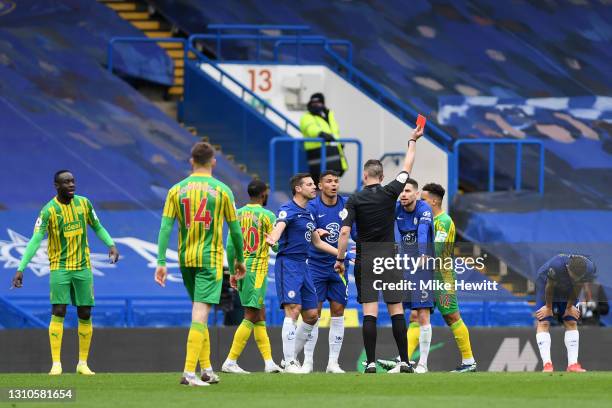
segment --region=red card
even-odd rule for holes
[[[424,128],[426,124],[426,117],[420,114],[419,114],[417,118],[416,123],[417,127]]]

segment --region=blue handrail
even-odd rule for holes
[[[284,25],[264,24],[260,25],[256,24],[210,24],[206,26],[208,29],[220,31],[221,30],[242,30],[247,31],[270,30],[299,31],[308,31],[312,28],[307,25]]]
[[[261,25],[253,24],[208,24],[207,29],[216,30],[217,35],[216,46],[216,54],[218,59],[221,59],[221,38],[223,30],[244,31],[254,31],[271,30],[290,31],[294,31],[297,37],[301,39],[302,32],[311,30],[309,25],[279,25],[265,24]],[[257,41],[256,49],[257,61],[259,61],[259,56],[261,48],[261,41],[263,38],[260,33],[259,33],[256,39]]]
[[[270,35],[258,33],[252,34],[220,34],[205,33],[201,34],[194,34],[189,37],[189,43],[191,47],[196,47],[192,40],[214,40],[216,44],[215,52],[217,60],[224,60],[222,56],[222,49],[223,41],[228,40],[247,40],[256,41],[255,57],[255,61],[261,62],[261,47],[263,42],[275,42],[273,50],[275,62],[277,60],[278,48],[277,42],[281,42],[289,44],[297,43],[296,54],[296,59],[300,60],[300,48],[299,44],[308,45],[323,45],[328,44],[331,46],[342,46],[347,48],[347,58],[352,59],[352,44],[346,40],[332,39],[319,35]]]
[[[224,78],[226,78],[239,87],[241,91],[240,99],[244,99],[244,95],[247,94],[255,99],[260,103],[264,110],[263,115],[266,116],[266,111],[271,111],[281,119],[283,120],[284,124],[282,128],[285,133],[287,133],[289,128],[290,127],[301,133],[298,125],[288,118],[282,113],[276,109],[261,97],[246,87],[239,81],[220,67],[212,60],[207,57],[195,48],[192,45],[192,40],[200,38],[204,35],[198,34],[189,37],[187,41],[187,51],[193,52],[199,59],[204,61],[207,63],[220,74],[219,82],[222,83]]]
[[[107,69],[109,73],[113,74],[114,64],[114,51],[114,44],[122,42],[137,43],[149,43],[158,42],[179,43],[183,44],[184,51],[184,63],[187,59],[187,53],[185,45],[186,44],[186,40],[182,38],[153,38],[143,37],[123,36],[118,37],[112,37],[109,41],[107,48]]]
[[[398,157],[403,159],[405,157],[406,153],[407,152],[387,152],[383,154],[379,160],[379,161],[383,162],[386,158],[391,157]]]
[[[271,192],[276,192],[276,145],[279,143],[293,143],[293,174],[298,173],[299,151],[298,147],[300,143],[315,142],[325,142],[325,139],[321,138],[302,138],[280,137],[275,137],[270,140],[269,151],[269,173],[270,179],[269,183]],[[335,139],[335,142],[349,144],[355,144],[357,147],[357,167],[355,168],[361,169],[362,163],[362,144],[358,139],[344,138]],[[326,154],[325,143],[321,143],[321,172],[325,171],[326,167]],[[357,190],[360,190],[362,182],[360,172],[357,172]]]
[[[351,42],[347,40],[328,39],[325,37],[318,39],[313,38],[314,36],[307,37],[298,37],[297,39],[285,40],[279,40],[274,43],[273,54],[274,61],[279,62],[279,51],[282,45],[296,45],[296,52],[295,61],[298,65],[301,61],[301,57],[300,50],[302,46],[307,45],[339,46],[347,47],[346,48],[347,55],[345,59],[349,64],[352,64],[353,58],[353,47]]]
[[[351,83],[361,89],[364,93],[369,94],[382,105],[392,112],[396,114],[400,120],[410,125],[417,119],[418,112],[395,96],[352,65],[327,46],[325,46],[325,52],[346,70],[346,75]],[[428,134],[432,134],[441,139],[446,143],[451,143],[454,139],[444,131],[434,124],[428,121],[427,128]],[[362,87],[360,81],[366,84],[375,92],[369,92]],[[439,143],[435,139],[432,141],[445,150],[449,148]],[[336,69],[335,71],[340,74],[340,70]],[[392,108],[394,104],[398,109]]]
[[[538,193],[543,195],[544,189],[544,175],[545,155],[544,144],[538,140],[495,139],[462,139],[456,141],[453,145],[454,152],[449,155],[450,160],[449,167],[449,203],[451,203],[458,191],[459,181],[459,174],[460,150],[461,146],[469,144],[472,145],[478,144],[488,146],[489,161],[488,166],[488,191],[491,192],[495,191],[495,145],[516,145],[515,168],[515,191],[521,191],[522,187],[522,157],[523,145],[534,145],[539,147],[538,180]]]
[[[274,62],[278,62],[280,46],[285,43],[296,43],[296,63],[300,61],[299,48],[306,45],[322,44],[324,52],[332,58],[338,66],[342,67],[346,74],[336,67],[331,69],[344,77],[363,92],[369,95],[404,122],[412,126],[418,115],[417,111],[403,102],[397,97],[371,79],[362,72],[352,65],[352,44],[349,48],[350,52],[346,59],[337,54],[331,47],[338,45],[344,45],[351,42],[344,40],[332,40],[322,36],[311,36],[303,35],[299,32],[294,35],[268,35],[260,33],[252,34],[223,34],[221,30],[247,30],[254,31],[268,29],[288,29],[295,26],[279,26],[267,25],[263,26],[251,25],[241,25],[221,24],[207,27],[218,30],[216,34],[201,34],[189,37],[204,39],[215,40],[217,45],[216,56],[218,60],[222,60],[222,41],[227,40],[257,40],[255,62],[261,62],[260,50],[262,41],[273,41],[282,42],[274,46]],[[427,124],[430,136],[435,136],[428,139],[445,151],[449,151],[449,146],[454,139],[444,131],[431,122]],[[368,90],[362,86],[367,85]]]

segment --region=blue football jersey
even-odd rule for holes
[[[277,217],[276,223],[285,222],[286,226],[278,242],[278,250],[277,257],[284,256],[300,261],[306,261],[313,231],[315,230],[315,219],[308,209],[301,207],[292,200],[280,207]]]
[[[344,208],[347,198],[340,196],[337,197],[337,203],[333,206],[329,206],[324,203],[319,196],[310,201],[307,208],[313,214],[316,229],[323,229],[328,231],[329,235],[321,239],[325,242],[337,248],[341,228],[343,220],[346,216],[346,211]],[[313,267],[327,269],[334,265],[336,258],[311,246],[308,255],[308,264]]]
[[[414,211],[409,212],[404,209],[398,201],[395,214],[397,230],[399,233],[399,241],[403,249],[403,253],[413,257],[417,257],[423,255],[428,255],[433,256],[434,228],[432,211],[429,205],[423,200],[417,200]]]
[[[550,279],[555,281],[555,291],[569,291],[573,286],[572,280],[567,270],[567,266],[571,256],[580,256],[582,255],[559,254],[548,260],[538,271],[538,278],[545,282]],[[596,268],[593,262],[585,256],[587,264],[587,269],[585,274],[578,283],[589,282],[594,281],[596,274]]]

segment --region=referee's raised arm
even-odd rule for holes
[[[411,173],[414,164],[416,152],[416,142],[419,138],[423,136],[424,132],[424,128],[417,126],[413,131],[411,136],[408,142],[408,148],[405,157],[404,164],[402,170],[406,172]]]
[[[344,261],[350,235],[351,229],[356,217],[356,213],[355,204],[352,196],[346,203],[346,213],[338,242],[338,254],[337,261],[334,267],[338,273],[344,274]],[[407,151],[405,157],[402,172],[411,173],[414,164],[416,153],[416,141],[424,135],[424,129],[418,125],[412,132],[408,141]],[[393,199],[396,200],[403,188],[405,183],[394,180],[384,188],[396,197]],[[364,173],[364,180],[367,178]],[[408,180],[408,175],[404,178]]]

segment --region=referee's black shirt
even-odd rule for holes
[[[366,186],[360,191],[355,193],[350,197],[345,206],[347,211],[347,215],[343,222],[343,226],[352,226],[355,221],[357,230],[357,254],[359,255],[361,244],[368,242],[384,242],[391,243],[395,242],[394,228],[395,218],[395,209],[397,200],[403,189],[410,175],[407,172],[401,171],[394,180],[384,186],[377,184]]]

